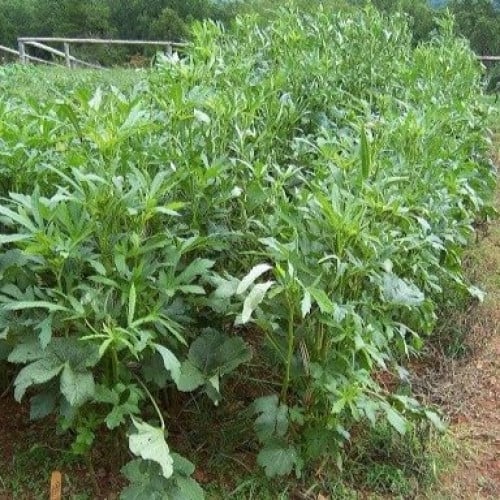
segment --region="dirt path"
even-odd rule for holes
[[[460,448],[457,452],[458,463],[455,470],[442,478],[442,482],[437,490],[441,497],[471,499],[500,499],[500,387],[499,383],[500,363],[500,340],[497,331],[487,340],[482,349],[473,356],[466,365],[457,367],[450,382],[456,388],[460,409],[452,414],[451,431]],[[497,328],[500,319],[496,308],[495,313]]]
[[[439,352],[431,353],[432,364],[421,373],[420,384],[428,399],[441,407],[450,420],[450,430],[457,447],[454,454],[456,465],[451,472],[442,475],[438,484],[427,498],[438,499],[500,499],[500,220],[496,219],[491,225],[487,236],[479,241],[466,260],[474,279],[487,291],[487,298],[483,304],[472,306],[465,311],[460,311],[449,320],[455,329],[465,332],[465,353],[450,359]],[[495,163],[500,169],[500,134],[496,135]],[[500,186],[496,198],[496,207],[500,212]]]

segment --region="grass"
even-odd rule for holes
[[[98,70],[92,69],[74,69],[70,71],[66,68],[60,67],[32,66],[24,66],[17,64],[13,64],[5,66],[0,66],[0,91],[15,98],[24,98],[31,96],[39,100],[53,97],[59,93],[64,95],[66,91],[85,86],[92,91],[101,85],[105,86],[112,85],[123,91],[128,90],[143,79],[148,70],[144,69],[138,69],[118,68]]]

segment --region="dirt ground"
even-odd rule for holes
[[[419,375],[418,383],[423,394],[431,401],[441,407],[450,420],[450,431],[457,446],[455,455],[456,465],[451,471],[441,476],[439,483],[428,498],[451,499],[500,499],[500,299],[500,219],[496,218],[488,228],[486,236],[479,241],[464,261],[472,277],[487,293],[484,303],[472,305],[464,311],[456,311],[449,320],[453,327],[464,332],[464,352],[461,356],[449,358],[440,351],[440,346],[433,346],[429,357],[431,362]],[[500,133],[495,140],[494,162],[500,169]],[[496,208],[500,213],[500,187],[496,197]]]

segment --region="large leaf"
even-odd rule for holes
[[[254,412],[259,414],[254,424],[255,431],[258,437],[261,442],[267,442],[273,437],[284,437],[287,431],[289,424],[289,417],[288,406],[280,403],[277,395],[272,395],[259,398],[253,403],[253,408]]]
[[[161,428],[157,428],[131,417],[137,433],[129,435],[129,448],[132,453],[146,460],[151,460],[159,464],[161,468],[163,476],[168,479],[173,475],[173,460],[168,446],[165,440],[164,432]]]
[[[241,364],[251,359],[251,352],[247,344],[240,337],[229,337],[213,329],[206,329],[204,333],[193,342],[189,351],[189,360],[203,373],[209,377],[216,374],[224,375],[234,370]]]
[[[290,474],[294,468],[299,466],[300,462],[296,449],[292,446],[289,446],[276,444],[262,449],[258,455],[257,460],[258,464],[264,467],[266,475],[271,478],[277,476],[281,476]]]
[[[43,392],[32,397],[30,404],[30,420],[36,420],[44,418],[50,414],[55,408],[57,399],[57,395],[55,391],[49,392]]]
[[[0,245],[3,245],[9,243],[21,241],[31,238],[33,236],[30,234],[10,234],[8,235],[0,235]]]
[[[400,434],[403,435],[407,432],[408,428],[408,423],[402,416],[399,412],[394,409],[389,405],[383,405],[386,417],[391,426]]]
[[[14,392],[16,401],[20,402],[26,391],[31,385],[41,384],[47,382],[57,376],[64,367],[64,363],[62,363],[56,358],[51,356],[46,358],[40,359],[24,367],[19,373],[15,381],[15,392]]]
[[[46,357],[46,353],[42,349],[39,340],[34,339],[27,343],[21,343],[16,346],[9,355],[8,360],[11,363],[23,363],[23,364],[40,359]]]
[[[39,331],[39,336],[38,336],[42,349],[46,348],[50,342],[52,337],[52,319],[53,319],[52,315],[48,315],[43,321],[38,324],[37,328]]]
[[[73,371],[70,365],[67,362],[61,376],[60,386],[61,392],[64,395],[71,406],[78,407],[82,405],[94,396],[95,388],[94,378],[91,372],[87,371]]]
[[[60,311],[70,311],[66,307],[56,304],[44,301],[14,301],[4,304],[3,306],[5,310],[15,311],[19,310],[30,309],[45,309],[51,312]]]
[[[180,375],[176,385],[179,390],[183,392],[189,392],[193,391],[205,383],[205,378],[202,372],[195,366],[189,361],[184,361],[181,365]]]
[[[180,285],[190,283],[194,280],[195,277],[204,275],[210,269],[215,265],[215,261],[210,260],[206,259],[196,259],[185,268],[176,278],[176,282]]]
[[[424,295],[414,284],[410,284],[393,274],[386,273],[383,278],[383,282],[382,287],[383,295],[386,301],[395,304],[410,307],[418,306],[422,304],[424,300]]]
[[[193,478],[179,476],[175,480],[177,486],[174,490],[171,495],[171,500],[203,500],[205,497],[203,490],[197,482]]]

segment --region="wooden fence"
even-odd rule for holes
[[[27,62],[31,61],[45,64],[50,65],[59,65],[59,64],[51,61],[27,54],[25,54],[25,59],[26,57]],[[0,52],[2,52],[19,57],[19,51],[10,48],[2,45],[0,45]]]
[[[478,56],[477,58],[482,61],[496,61],[500,62],[500,56]]]
[[[162,47],[167,55],[172,55],[174,50],[180,50],[188,44],[167,41],[145,40],[128,40],[106,39],[72,38],[42,37],[20,37],[18,40],[18,50],[0,45],[0,52],[4,52],[8,54],[17,56],[22,64],[26,64],[30,62],[36,62],[53,65],[64,65],[69,68],[74,68],[80,66],[95,68],[102,68],[100,65],[94,64],[75,57],[70,54],[71,44],[89,44],[112,45],[132,45],[153,46]],[[62,59],[63,61],[59,63],[52,60],[48,60],[31,55],[28,51],[28,47],[33,47],[47,52],[52,55]],[[46,44],[62,44],[64,50],[59,50]]]

